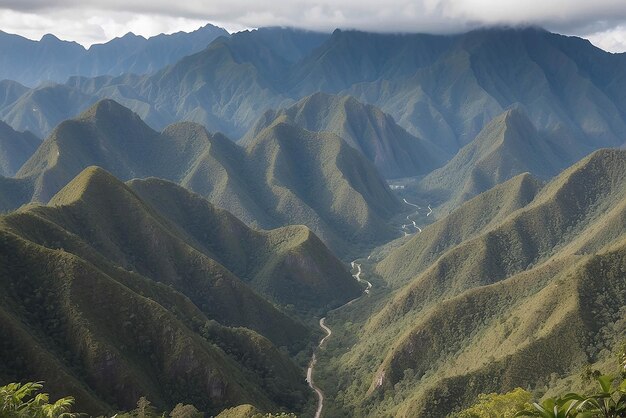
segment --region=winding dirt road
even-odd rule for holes
[[[306,380],[309,386],[316,392],[318,399],[318,405],[314,418],[320,418],[323,410],[324,402],[324,395],[320,388],[315,385],[313,379],[313,369],[317,361],[316,352],[314,352],[308,367]],[[351,264],[352,269],[357,268],[357,273],[352,276],[361,283],[365,283],[367,286],[362,295],[333,310],[334,311],[350,305],[364,296],[364,295],[369,294],[372,285],[369,281],[359,278],[362,272],[361,265],[353,261]],[[319,322],[320,327],[326,334],[320,341],[316,350],[319,350],[327,339],[332,335],[332,331],[325,323],[326,317],[322,317]]]

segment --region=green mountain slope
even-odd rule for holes
[[[395,287],[404,283],[426,269],[448,250],[475,236],[483,233],[497,225],[510,214],[527,205],[535,198],[542,186],[541,182],[528,173],[524,173],[494,187],[470,200],[449,215],[423,229],[421,233],[416,235],[408,242],[392,252],[376,266],[376,271],[388,280]]]
[[[623,307],[626,295],[622,273],[626,254],[626,190],[625,186],[626,151],[602,149],[565,171],[537,193],[537,185],[526,176],[515,178],[468,202],[455,212],[424,230],[424,242],[420,244],[418,235],[378,265],[378,272],[392,284],[413,276],[363,326],[349,354],[342,358],[332,358],[328,369],[341,370],[333,380],[341,382],[336,403],[358,415],[443,416],[473,401],[478,394],[549,383],[552,372],[560,379],[575,379],[584,364],[602,359],[604,348],[616,344],[622,335]],[[489,199],[493,199],[493,224],[472,209],[488,206]],[[442,239],[443,247],[437,247],[432,237]],[[505,187],[511,189],[510,197],[502,198]],[[518,201],[515,195],[524,196],[519,205],[505,203]],[[527,192],[520,195],[522,183],[526,183]],[[461,238],[446,238],[446,234],[459,234]],[[499,214],[499,205],[511,207]],[[466,218],[468,225],[458,225]]]
[[[523,110],[515,107],[493,119],[477,136],[474,140],[464,147],[444,166],[434,171],[419,182],[420,192],[439,195],[446,203],[437,210],[446,213],[455,208],[465,201],[523,172],[529,172],[542,179],[551,178],[567,165],[562,156],[552,148],[548,140],[537,132]]]
[[[305,227],[292,227],[260,232],[249,229],[237,219],[182,188],[162,180],[134,180],[129,187],[100,168],[90,167],[82,172],[50,200],[49,206],[29,205],[0,218],[0,243],[3,247],[0,272],[2,331],[12,337],[0,343],[0,379],[44,379],[55,393],[76,392],[81,407],[94,414],[132,406],[143,394],[160,406],[171,408],[176,402],[189,402],[210,413],[247,402],[263,410],[300,409],[310,394],[301,371],[276,347],[283,347],[294,354],[306,346],[312,333],[308,327],[277,309],[260,294],[308,319],[313,311],[323,312],[357,296],[362,290],[341,262]]]
[[[309,229],[303,226],[290,226],[268,231],[258,231],[251,229],[228,212],[214,207],[204,199],[166,181],[155,179],[130,181],[129,187],[144,201],[175,225],[192,245],[207,254],[248,283],[252,288],[278,305],[291,307],[301,314],[309,314],[313,311],[321,313],[344,302],[348,298],[359,294],[360,288],[347,271],[345,267]]]
[[[373,166],[359,153],[332,134],[314,133],[284,124],[275,125],[263,131],[243,149],[220,134],[210,135],[201,126],[187,122],[172,125],[159,134],[142,122],[138,115],[111,100],[102,100],[76,119],[62,122],[18,172],[19,177],[34,183],[33,200],[45,202],[88,165],[100,165],[122,179],[157,177],[171,180],[205,197],[214,204],[227,210],[247,223],[264,228],[304,223],[342,255],[348,254],[350,244],[366,246],[394,237],[396,233],[386,221],[399,210],[399,204]]]
[[[388,178],[407,177],[426,173],[431,171],[443,162],[442,152],[428,142],[411,135],[395,123],[393,118],[371,105],[366,105],[348,96],[338,96],[321,93],[316,93],[303,99],[286,109],[267,111],[255,124],[242,140],[244,144],[248,142],[267,126],[280,121],[312,131],[325,131],[334,133],[348,142],[351,146],[360,151],[374,164],[382,175]]]
[[[286,29],[275,28],[247,31],[216,39],[204,50],[186,57],[152,74],[73,78],[60,87],[43,86],[24,93],[23,98],[1,107],[0,114],[17,130],[28,129],[41,136],[46,136],[58,121],[71,117],[100,98],[112,98],[129,107],[158,130],[182,119],[204,124],[210,131],[220,131],[235,139],[244,135],[267,110],[282,108],[319,91],[350,96],[380,108],[411,134],[435,144],[451,156],[472,140],[492,119],[519,102],[527,110],[529,119],[541,134],[546,136],[568,165],[599,148],[623,145],[626,111],[623,56],[602,51],[583,39],[553,34],[537,28],[484,29],[456,35],[376,34],[351,31],[335,31],[331,36]],[[40,110],[41,118],[34,118],[27,98],[42,89],[57,91],[58,97],[50,98],[50,108]],[[75,97],[83,96],[82,105],[73,113],[64,110],[62,119],[47,118],[61,107],[68,88]]]

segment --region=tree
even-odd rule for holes
[[[45,393],[36,393],[42,390],[43,386],[43,382],[30,382],[25,384],[15,383],[11,383],[5,386],[0,387],[0,418],[71,418],[78,417],[80,414],[70,412],[74,402],[74,397],[65,397],[60,399],[53,403],[49,403],[49,394]]]
[[[521,388],[517,388],[505,394],[499,394],[495,393],[479,395],[478,402],[469,408],[462,411],[455,416],[458,418],[511,418],[515,416],[516,412],[528,406],[532,398],[532,394]]]

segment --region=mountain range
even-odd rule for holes
[[[227,30],[208,24],[192,32],[178,32],[170,35],[162,34],[148,38],[130,33],[102,44],[95,44],[87,49],[76,42],[64,41],[51,34],[45,35],[38,42],[16,35],[0,31],[0,49],[2,53],[0,60],[0,79],[9,79],[25,85],[34,87],[46,81],[63,83],[73,76],[85,76],[94,77],[104,75],[119,75],[127,73],[142,74],[152,72],[177,61],[186,56],[204,49],[207,45],[220,36],[229,36]]]
[[[164,180],[135,180],[127,185],[100,168],[89,166],[55,195],[47,206],[30,205],[0,218],[2,308],[3,330],[2,358],[12,358],[0,368],[2,379],[37,377],[48,381],[57,393],[68,389],[77,394],[81,408],[95,414],[122,408],[130,409],[139,396],[148,395],[155,403],[170,407],[183,398],[207,410],[218,411],[244,400],[265,409],[301,408],[309,395],[297,366],[278,347],[294,353],[306,348],[312,328],[294,317],[339,305],[361,293],[359,286],[346,269],[307,228],[297,226],[266,232],[253,231],[227,212],[217,209],[200,197]]]
[[[65,88],[87,97],[73,103],[85,109],[99,98],[112,98],[135,111],[149,124],[160,130],[174,121],[189,120],[203,124],[211,131],[220,131],[235,139],[244,135],[267,110],[285,107],[318,91],[351,96],[365,103],[374,105],[393,117],[398,124],[413,135],[433,143],[451,155],[468,143],[495,117],[516,104],[523,105],[531,122],[541,134],[553,136],[571,164],[597,148],[623,145],[624,115],[623,55],[604,52],[583,39],[553,34],[537,28],[478,30],[464,34],[439,36],[418,34],[390,35],[337,30],[331,35],[277,28],[243,32],[216,39],[205,49],[149,74],[134,76],[73,77],[63,86],[44,86],[62,96]],[[9,120],[5,115],[32,111],[35,103],[23,97],[11,103],[6,100],[0,114],[14,129],[27,130],[46,137],[52,124],[41,121],[34,126],[18,122],[26,118],[15,115]],[[61,105],[54,106],[68,118],[77,114]]]
[[[134,113],[111,100],[101,100],[77,118],[62,122],[19,170],[15,179],[5,179],[7,186],[0,188],[3,202],[13,202],[5,210],[12,209],[31,200],[45,203],[83,169],[96,164],[122,179],[156,177],[173,181],[205,197],[218,206],[229,211],[248,224],[266,228],[295,224],[307,225],[342,256],[394,237],[398,233],[387,221],[400,210],[400,204],[380,176],[372,163],[334,134],[312,132],[284,123],[278,123],[263,130],[243,148],[220,134],[209,134],[202,126],[187,122],[175,124],[158,133],[150,128]],[[30,192],[25,194],[22,188],[23,183]]]
[[[196,31],[146,39],[131,35],[89,48],[47,36],[37,43],[0,32],[0,76],[0,153],[0,332],[0,382],[45,380],[53,397],[73,394],[79,409],[93,415],[130,410],[143,395],[164,411],[179,403],[192,404],[210,416],[252,416],[272,411],[314,416],[317,395],[323,395],[322,416],[452,416],[486,394],[525,388],[536,398],[587,387],[580,371],[606,368],[626,333],[626,150],[626,54],[608,54],[582,39],[554,34],[538,28],[493,28],[452,35],[386,34],[336,30],[331,35],[288,28],[264,28],[231,34],[210,25]]]
[[[389,254],[376,268],[382,278],[398,289],[361,327],[348,354],[326,360],[335,386],[323,387],[343,410],[358,416],[446,416],[471,402],[481,393],[504,392],[519,387],[535,389],[544,385],[554,387],[579,381],[580,370],[587,364],[607,359],[611,348],[623,338],[623,306],[626,299],[623,274],[626,264],[626,181],[626,150],[601,150],[582,160],[543,186],[527,174],[523,174],[467,202]]]

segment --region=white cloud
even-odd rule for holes
[[[183,30],[192,30],[208,22],[220,25],[231,31],[270,25],[285,25],[311,29],[331,30],[337,27],[379,31],[399,31],[444,33],[464,31],[482,25],[505,24],[536,24],[558,32],[585,36],[601,47],[615,51],[624,51],[626,47],[623,34],[626,22],[626,1],[620,0],[384,0],[275,0],[271,2],[254,0],[188,0],[182,1],[154,0],[0,0],[0,29],[37,39],[49,31],[64,39],[73,39],[85,44],[102,42],[130,31],[146,36]]]

